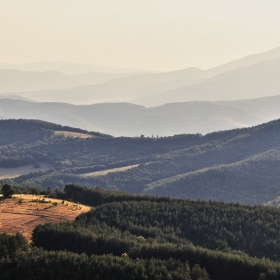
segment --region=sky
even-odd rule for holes
[[[167,71],[192,67],[207,69],[250,54],[264,52],[280,46],[280,0],[237,0],[233,1],[223,0],[96,0],[0,0],[0,61],[18,64],[41,61],[53,61],[57,60],[109,67],[120,67],[147,70]]]

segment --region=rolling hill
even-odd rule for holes
[[[98,131],[115,136],[157,135],[164,136],[186,133],[207,133],[222,130],[255,125],[279,118],[280,96],[275,96],[256,99],[241,100],[235,101],[203,102],[191,102],[167,104],[152,108],[147,108],[142,106],[126,103],[108,103],[88,105],[74,105],[63,103],[44,103],[28,102],[17,100],[0,100],[0,111],[1,119],[17,118],[30,119],[36,119],[58,123],[62,125],[78,127],[82,129]]]
[[[43,122],[23,120],[1,120],[0,125],[2,135],[0,145],[0,167],[8,167],[13,168],[30,164],[49,164],[50,168],[45,171],[32,172],[6,181],[12,184],[29,186],[54,187],[63,188],[65,184],[74,183],[90,186],[99,186],[106,189],[113,189],[136,193],[143,193],[157,195],[165,195],[178,198],[206,199],[256,204],[271,201],[280,195],[279,173],[280,149],[280,121],[278,120],[253,127],[211,133],[204,136],[200,134],[184,134],[171,137],[147,138],[143,136],[131,138],[125,137],[113,137],[106,135],[84,131]],[[56,135],[56,131],[66,131],[92,135],[88,138],[76,137],[69,137],[65,134]]]
[[[279,68],[280,47],[268,52],[249,56],[208,70],[203,70],[193,67],[175,71],[160,73],[121,73],[115,74],[107,73],[86,73],[77,75],[65,75],[52,71],[41,73],[16,71],[16,70],[0,70],[0,92],[10,92],[40,102],[66,102],[76,104],[88,104],[104,102],[129,102],[147,106],[155,106],[167,103],[192,101],[197,100],[209,101],[228,100],[234,100],[242,98],[254,98],[274,95],[279,93],[279,83],[277,75]],[[1,71],[3,77],[1,82]],[[10,75],[7,79],[6,75]]]
[[[157,106],[163,104],[172,102],[201,101],[206,101],[232,100],[248,98],[255,98],[278,95],[279,94],[280,86],[278,75],[280,68],[280,58],[262,62],[261,62],[248,66],[243,67],[217,75],[209,79],[204,80],[192,85],[188,85],[165,91],[148,97],[142,97],[133,101],[137,104],[141,104],[151,106]]]
[[[41,90],[59,89],[76,87],[90,84],[90,85],[102,83],[111,80],[123,77],[127,77],[133,75],[133,73],[115,73],[117,74],[92,72],[79,74],[69,75],[63,74],[57,71],[33,72],[35,71],[25,71],[6,69],[0,69],[0,94],[9,95],[13,93],[21,92],[21,96],[28,94],[25,92]]]
[[[144,280],[151,279],[164,280],[168,279],[187,280],[207,280],[211,279],[230,280],[250,279],[254,280],[269,279],[276,279],[280,276],[278,234],[280,226],[279,220],[280,210],[273,207],[241,205],[237,203],[231,203],[183,200],[159,197],[132,195],[124,192],[102,190],[98,188],[88,188],[71,184],[66,186],[63,191],[55,192],[64,199],[69,198],[73,201],[81,200],[94,207],[88,212],[80,215],[72,222],[50,223],[36,226],[32,234],[32,245],[19,233],[13,236],[6,233],[0,233],[0,266],[3,279],[33,278],[48,279],[81,279],[128,280],[132,279]],[[64,209],[70,207],[63,202],[47,209]],[[34,212],[42,211],[48,203],[45,198],[46,205],[39,197],[41,205]],[[20,207],[25,208],[24,204],[39,204],[36,196],[34,201],[22,203]],[[23,215],[21,222],[27,217]]]

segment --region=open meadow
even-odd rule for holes
[[[89,211],[90,207],[83,205],[51,198],[45,198],[41,195],[35,195],[15,194],[12,198],[4,199],[1,196],[0,205],[0,232],[6,232],[12,234],[19,232],[23,234],[28,240],[30,243],[33,229],[38,225],[53,222],[73,221],[80,213]]]

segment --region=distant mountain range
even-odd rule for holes
[[[243,67],[224,73],[218,75],[211,78],[192,85],[181,86],[175,89],[170,90],[136,100],[135,103],[155,106],[161,104],[173,102],[197,101],[206,100],[210,101],[231,100],[278,95],[280,91],[280,82],[279,78],[280,64],[280,57],[272,60],[257,63],[249,66]]]
[[[75,69],[94,70],[88,65],[82,65],[60,62],[46,62],[21,65],[27,71],[7,69],[0,70],[0,118],[4,119],[11,118],[37,119],[90,130],[98,131],[116,136],[157,135],[164,136],[185,133],[207,133],[215,131],[251,126],[266,122],[280,117],[280,81],[279,77],[280,67],[280,47],[265,53],[252,55],[206,70],[202,70],[194,67],[165,73],[139,73],[135,72],[119,73],[111,73],[91,72],[79,74],[65,74],[52,70],[61,70],[68,67]],[[10,67],[6,63],[0,67]]]
[[[0,70],[0,93],[18,95],[40,102],[65,102],[75,104],[90,104],[104,102],[128,102],[148,106],[157,106],[167,103],[193,101],[219,101],[254,98],[279,95],[280,83],[278,76],[280,65],[280,47],[268,52],[245,57],[208,70],[203,70],[193,67],[175,71],[162,73],[140,73],[135,72],[111,74],[98,72],[68,75],[52,71],[42,72],[27,72],[16,70]],[[32,65],[26,69],[62,70],[55,63],[47,62]]]
[[[0,99],[0,118],[5,119],[13,118],[32,119],[36,119],[53,122],[69,126],[73,126],[92,131],[98,131],[116,136],[134,136],[143,134],[147,136],[158,135],[162,136],[186,133],[207,133],[215,131],[251,126],[266,122],[275,119],[280,118],[280,95],[277,96],[254,99],[231,101],[219,101],[212,102],[208,101],[177,103],[172,103],[152,108],[147,108],[143,106],[126,103],[108,103],[88,105],[74,105],[63,103],[39,103],[20,100],[14,100]],[[12,98],[16,99],[19,97],[15,96]]]
[[[70,88],[76,87],[89,84],[90,85],[98,84],[109,81],[114,79],[132,76],[134,73],[96,73],[92,72],[81,74],[68,75],[55,71],[38,72],[30,71],[25,71],[5,69],[0,71],[0,93],[5,94],[18,92],[26,92],[40,90],[48,90]],[[22,93],[20,95],[25,97],[26,93]]]

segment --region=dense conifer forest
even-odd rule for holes
[[[280,270],[279,223],[280,209],[266,206],[255,206],[209,201],[197,201],[137,195],[116,191],[104,190],[100,188],[88,188],[72,184],[59,191],[47,191],[37,188],[14,187],[15,192],[39,193],[71,200],[78,203],[85,203],[92,206],[92,210],[77,217],[74,222],[40,225],[35,228],[30,246],[20,234],[13,236],[6,234],[0,234],[0,259],[1,279],[16,279],[20,276],[26,279],[170,279],[214,279],[218,280],[257,279],[280,279]]]

